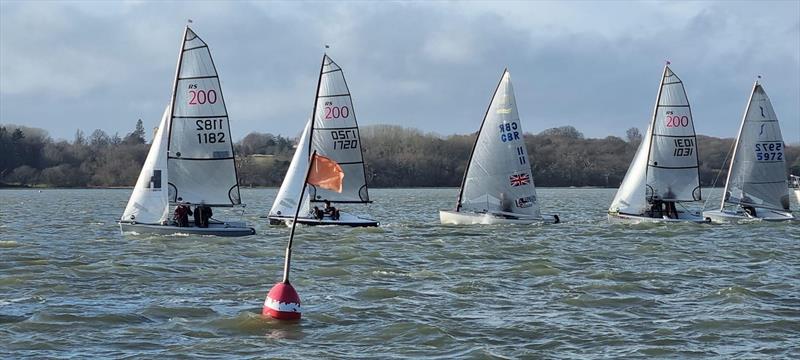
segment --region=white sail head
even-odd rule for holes
[[[311,120],[309,119],[298,142],[297,147],[286,175],[283,181],[270,211],[270,216],[293,216],[297,209],[298,200],[302,205],[301,214],[307,214],[309,205],[307,199],[307,194],[304,194],[304,201],[299,198],[305,178],[305,174],[309,165],[309,156],[308,151]]]
[[[168,150],[168,159],[170,194],[170,202],[204,203],[213,206],[228,206],[237,205],[241,203],[228,115],[224,101],[217,72],[207,45],[192,30],[187,27],[185,32],[177,69],[173,95],[172,117],[170,123]]]
[[[349,202],[354,203],[369,202],[369,197],[365,174],[360,136],[352,101],[350,93],[341,68],[328,56],[324,55],[320,74],[319,87],[316,100],[311,147],[308,152],[309,156],[312,151],[316,150],[319,155],[327,157],[337,162],[341,167],[345,175],[343,182],[343,191],[339,193],[309,185],[309,191],[315,201],[329,200],[333,202]]]
[[[170,114],[170,109],[167,105],[153,140],[148,154],[133,191],[122,216],[121,220],[149,224],[158,224],[166,220],[168,215],[168,194],[167,181],[168,177],[166,148],[167,142],[168,125]]]
[[[647,196],[658,196],[665,201],[692,201],[701,200],[698,165],[697,142],[690,107],[682,81],[666,66],[662,82],[651,128],[652,136],[649,153],[647,175]]]
[[[738,204],[771,209],[788,211],[790,201],[784,151],[785,146],[776,114],[766,93],[761,85],[757,81],[754,85],[743,119],[741,127],[731,164],[724,194],[723,203]]]
[[[647,209],[646,190],[647,159],[650,147],[650,143],[652,138],[652,131],[649,126],[633,158],[609,209],[610,212],[617,212],[636,215],[644,213]]]
[[[516,213],[536,217],[540,217],[540,209],[533,180],[530,161],[528,156],[509,72],[505,70],[503,74],[489,106],[475,144],[462,189],[459,208],[465,210]]]

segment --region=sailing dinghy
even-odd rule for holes
[[[370,203],[363,160],[360,136],[350,93],[341,68],[325,53],[322,60],[312,118],[308,122],[302,134],[289,168],[268,216],[271,225],[285,224],[291,226],[297,206],[301,206],[297,223],[309,225],[342,225],[358,227],[378,226],[379,222],[373,219],[355,215],[339,210],[337,218],[327,213],[321,220],[313,216],[312,206],[322,207],[325,200],[335,204],[361,204]],[[345,175],[341,192],[323,189],[313,185],[308,185],[299,204],[297,200],[303,188],[304,177],[310,158],[315,150],[318,155],[326,157],[338,163]]]
[[[706,211],[702,215],[714,222],[721,223],[758,221],[775,221],[796,220],[790,210],[790,197],[788,193],[786,165],[784,155],[785,147],[776,115],[770,101],[761,84],[757,80],[753,87],[736,140],[726,182],[723,199],[718,210]]]
[[[792,188],[797,199],[797,202],[800,203],[800,176],[792,175],[790,175],[791,183],[790,182],[790,187]]]
[[[696,137],[689,102],[682,82],[670,68],[667,63],[664,69],[652,118],[647,131],[612,202],[608,212],[608,221],[637,223],[644,222],[705,222],[698,212],[683,208],[679,209],[674,204],[701,201],[701,194]]]
[[[218,207],[244,206],[241,202],[228,116],[221,90],[219,79],[207,45],[187,26],[184,32],[173,88],[172,98],[163,115],[139,178],[119,223],[121,231],[143,234],[191,234],[225,236],[243,236],[255,234],[255,230],[242,221],[223,221],[210,218],[206,226],[200,227],[190,220],[188,226],[180,227],[171,219],[170,208],[175,205]]]
[[[520,224],[559,223],[558,215],[541,215],[530,165],[509,73],[506,68],[502,75],[480,127],[463,180],[455,210],[440,210],[440,220],[442,224],[468,225],[473,224]]]

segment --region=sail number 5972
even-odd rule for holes
[[[756,157],[757,161],[783,161],[783,142],[762,142],[755,144],[755,149]]]

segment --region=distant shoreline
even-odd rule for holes
[[[120,189],[133,189],[133,186],[92,187],[58,187],[40,186],[12,185],[4,184],[0,186],[0,190],[78,190],[97,190]],[[537,186],[536,189],[617,189],[617,187],[585,186]],[[457,189],[460,187],[444,186],[440,187],[432,186],[423,186],[419,187],[374,187],[369,190],[403,189]],[[240,187],[240,189],[279,189],[279,187],[261,186],[256,186],[252,187]],[[713,187],[702,187],[702,189],[709,189],[722,188],[725,186],[717,186]]]

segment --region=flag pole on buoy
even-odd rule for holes
[[[262,310],[262,315],[269,316],[276,319],[283,320],[297,320],[301,318],[301,303],[299,295],[289,281],[292,245],[300,209],[301,205],[308,183],[308,178],[314,166],[314,160],[316,156],[316,150],[311,154],[311,160],[304,179],[303,185],[292,222],[289,240],[285,252],[285,256],[283,276],[282,281],[274,285],[267,295]]]
[[[301,316],[300,297],[289,281],[292,245],[302,200],[309,183],[321,188],[341,192],[343,184],[344,173],[338,163],[331,159],[318,155],[315,150],[312,154],[297,207],[292,222],[289,241],[286,248],[283,277],[282,281],[273,286],[266,297],[262,311],[262,315],[267,315],[280,320],[298,320]]]
[[[300,193],[296,211],[292,223],[289,241],[287,245],[285,256],[283,279],[282,281],[274,285],[267,295],[262,310],[262,315],[271,317],[281,320],[298,320],[301,316],[300,298],[299,296],[289,281],[289,276],[292,244],[300,208],[305,192],[309,175],[313,166],[313,161],[317,151],[311,152],[311,146],[314,141],[309,141],[309,166],[303,183],[303,187]],[[315,123],[319,91],[321,83],[323,69],[325,65],[325,54],[322,60],[311,118],[311,124],[309,132],[309,139],[313,139],[314,121]]]

